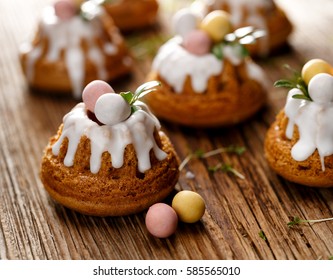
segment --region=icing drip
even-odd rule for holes
[[[75,154],[79,143],[82,136],[85,135],[90,139],[91,143],[90,169],[92,173],[97,174],[101,166],[101,157],[104,152],[108,152],[111,156],[112,166],[115,168],[119,168],[123,165],[125,148],[128,144],[133,144],[138,162],[138,170],[143,173],[151,168],[150,155],[149,155],[151,148],[157,159],[162,160],[166,158],[167,154],[159,148],[154,138],[154,129],[160,129],[160,125],[156,117],[152,115],[148,108],[144,103],[138,101],[134,104],[141,109],[135,112],[125,121],[112,126],[104,125],[100,126],[95,122],[88,118],[84,103],[80,103],[73,108],[71,112],[64,116],[63,122],[64,124],[62,134],[52,148],[53,154],[57,156],[59,153],[61,145],[64,139],[68,138],[68,147],[66,155],[64,159],[64,165],[69,167],[73,166]]]
[[[192,87],[196,93],[203,93],[207,88],[208,81],[211,76],[215,76],[221,73],[223,69],[223,61],[216,58],[216,56],[210,53],[199,56],[192,54],[184,49],[181,45],[182,41],[181,37],[175,37],[163,45],[154,59],[152,67],[155,71],[159,72],[160,76],[170,85],[173,87],[176,93],[180,93],[183,89],[184,84],[187,76],[191,77]],[[241,56],[241,52],[237,45],[234,47],[228,45],[223,48],[223,56],[236,66],[243,62],[243,58]],[[245,63],[250,77],[258,82],[266,84],[266,79],[264,74],[260,68],[253,63],[246,60]]]
[[[222,69],[222,63],[214,55],[210,54],[199,56],[194,55],[185,50],[181,45],[182,39],[179,37],[175,37],[162,46],[154,60],[152,66],[153,69],[158,71],[161,76],[171,85],[173,86],[176,93],[180,93],[182,91],[186,78],[188,75],[192,78],[191,80],[193,89],[198,93],[205,91],[210,76],[219,74]]]
[[[84,84],[85,74],[85,56],[95,65],[98,73],[98,79],[104,80],[107,78],[106,74],[103,50],[107,50],[107,54],[116,54],[118,50],[116,45],[108,42],[101,47],[97,44],[96,39],[101,28],[99,20],[95,18],[88,22],[84,20],[79,16],[75,16],[69,20],[63,21],[59,20],[55,15],[53,7],[47,7],[44,12],[40,25],[40,30],[42,38],[46,38],[48,42],[48,49],[46,55],[46,60],[53,62],[59,60],[64,49],[64,58],[66,66],[73,90],[74,97],[80,99]],[[27,64],[26,66],[27,76],[30,82],[34,79],[34,68],[37,61],[43,54],[43,46],[37,45],[35,48],[24,46],[25,52],[27,52]],[[88,51],[86,55],[81,46],[82,41],[86,42],[88,47]]]
[[[285,108],[285,115],[289,118],[286,130],[286,134],[287,138],[291,139],[294,131],[294,125],[297,125],[299,132],[299,139],[292,148],[291,153],[292,157],[297,161],[304,161],[317,150],[319,154],[321,162],[322,170],[325,171],[324,158],[325,156],[329,156],[333,154],[333,128],[332,124],[333,114],[333,102],[322,103],[304,100],[295,99],[291,97],[296,94],[303,94],[300,90],[295,88],[289,91]]]
[[[273,1],[269,0],[215,0],[206,0],[207,5],[211,5],[215,9],[220,9],[223,4],[228,5],[230,9],[231,21],[234,26],[243,26],[245,21],[247,25],[251,25],[266,31],[266,35],[257,42],[260,44],[260,55],[267,55],[269,48],[269,35],[266,20],[262,14],[257,10],[261,8],[265,10],[269,10],[274,6]],[[244,6],[247,11],[246,17],[244,17],[243,8]]]

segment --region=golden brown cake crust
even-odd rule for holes
[[[297,161],[292,158],[291,153],[292,146],[295,144],[299,137],[299,135],[296,127],[294,134],[291,140],[287,139],[285,135],[285,132],[288,121],[288,119],[283,110],[278,115],[275,122],[272,124],[267,133],[265,141],[265,155],[272,169],[281,176],[290,181],[307,186],[318,187],[329,187],[333,186],[333,155],[325,157],[325,170],[323,173],[320,160],[317,150],[305,161]]]
[[[46,59],[47,51],[49,47],[49,43],[46,38],[42,38],[40,35],[40,30],[38,30],[33,42],[32,43],[33,49],[37,44],[41,44],[43,48],[41,57],[37,60],[34,66],[34,75],[33,80],[29,81],[29,85],[32,89],[44,94],[62,95],[67,96],[72,96],[72,86],[67,68],[64,54],[62,52],[60,59],[52,61]],[[127,47],[117,28],[110,17],[106,15],[102,15],[100,18],[103,28],[104,26],[103,34],[104,38],[99,38],[97,43],[98,45],[103,44],[103,40],[111,42],[117,42],[117,46],[118,50],[117,54],[110,54],[104,53],[106,76],[105,80],[110,81],[129,73],[131,70],[131,61],[127,61],[130,63],[124,63],[124,58],[127,57],[131,60]],[[85,57],[84,62],[84,80],[83,84],[85,85],[94,80],[99,79],[98,70],[93,61],[89,60],[87,56],[88,48],[88,44],[83,39],[80,44]],[[20,55],[20,60],[23,72],[27,76],[28,53],[23,51]]]
[[[155,23],[158,10],[158,4],[156,0],[123,0],[121,1],[116,1],[113,3],[107,3],[104,5],[106,10],[113,19],[116,25],[120,30],[124,31],[128,31],[142,28],[151,25]]]
[[[91,174],[89,164],[90,156],[90,141],[86,136],[82,136],[76,153],[73,167],[68,167],[64,166],[63,161],[66,154],[68,143],[67,138],[63,143],[58,156],[53,155],[52,150],[52,146],[61,135],[62,127],[61,125],[57,135],[51,138],[49,143],[45,150],[41,165],[40,176],[44,186],[53,199],[67,207],[87,215],[102,216],[117,216],[133,214],[144,210],[153,204],[162,200],[173,190],[178,179],[179,173],[178,168],[179,162],[173,147],[164,133],[155,133],[155,138],[158,144],[167,154],[167,158],[161,161],[156,160],[152,151],[151,156],[152,168],[145,172],[144,174],[137,171],[137,161],[135,152],[132,145],[128,145],[125,150],[124,159],[124,165],[120,168],[113,168],[111,162],[110,154],[106,152],[103,153],[102,160],[102,166],[97,174]]]
[[[248,118],[260,109],[266,101],[266,92],[263,86],[256,81],[248,78],[244,64],[237,66],[232,65],[228,60],[225,60],[223,70],[221,74],[217,76],[210,77],[206,92],[199,94],[194,92],[191,85],[190,77],[187,77],[182,93],[178,94],[163,80],[157,72],[151,72],[148,76],[148,80],[160,80],[163,85],[155,90],[157,91],[146,96],[146,101],[156,116],[162,119],[188,126],[201,127],[212,127],[236,124]]]

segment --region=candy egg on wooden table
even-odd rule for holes
[[[203,215],[204,215],[205,209],[205,202],[203,198],[197,193],[192,191],[184,190],[185,191],[181,191],[176,194],[172,201],[172,207],[176,212],[179,218],[182,222],[190,223],[194,223],[200,220]]]
[[[146,215],[145,221],[147,229],[153,236],[160,238],[166,238],[174,234],[177,228],[178,222],[178,217],[174,209],[168,205],[164,203],[156,203],[150,207]]]
[[[303,66],[301,74],[302,76],[302,78],[306,84],[310,84],[309,83],[312,77],[320,73],[327,73],[332,75],[333,73],[333,69],[331,65],[327,62],[325,60],[319,59],[311,59]]]

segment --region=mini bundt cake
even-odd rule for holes
[[[290,181],[304,185],[315,187],[333,187],[333,127],[332,123],[333,117],[333,68],[326,62],[319,59],[314,59],[303,65],[302,75],[298,77],[295,81],[281,80],[276,83],[277,86],[284,86],[290,89],[284,109],[280,111],[275,121],[268,130],[265,141],[265,154],[268,162],[274,171],[286,179]]]
[[[244,27],[250,25],[266,31],[267,35],[257,41],[257,43],[250,46],[249,47],[251,54],[266,56],[271,52],[278,49],[286,44],[287,39],[292,30],[292,25],[282,9],[277,6],[273,0],[257,0],[253,1],[245,0],[198,0],[203,3],[205,12],[209,12],[215,10],[224,10],[230,13],[231,17],[231,21],[235,28]]]
[[[178,167],[179,163],[174,149],[167,136],[161,131],[159,122],[144,103],[138,100],[139,96],[151,91],[157,83],[144,84],[135,93],[127,92],[116,94],[107,83],[100,81],[94,81],[86,86],[82,97],[84,102],[78,104],[65,116],[57,134],[51,138],[49,143],[44,152],[41,165],[40,176],[45,188],[54,200],[67,207],[84,214],[100,216],[116,216],[133,214],[144,210],[153,204],[162,200],[173,190],[179,175]]]
[[[261,68],[252,61],[248,55],[246,48],[240,43],[245,42],[250,43],[257,37],[262,36],[262,32],[249,27],[237,30],[233,33],[229,33],[232,29],[228,14],[222,11],[214,11],[201,20],[191,9],[184,9],[175,14],[174,21],[174,30],[177,35],[162,46],[153,61],[152,69],[147,78],[149,80],[158,80],[163,85],[152,94],[146,97],[147,102],[154,113],[160,118],[187,126],[208,127],[236,124],[250,117],[262,107],[266,100],[266,92],[267,80]]]
[[[31,88],[46,94],[50,93],[55,94],[72,95],[78,100],[81,96],[81,92],[85,85],[93,80],[98,79],[109,81],[119,77],[130,72],[132,61],[124,42],[117,28],[110,17],[106,14],[101,6],[93,1],[88,1],[78,5],[75,0],[59,0],[52,6],[48,6],[44,11],[41,19],[39,23],[36,35],[33,41],[22,45],[20,57],[22,67]]]
[[[119,0],[117,1],[104,1],[104,6],[106,10],[113,19],[117,27],[122,31],[130,31],[147,27],[152,25],[156,22],[159,4],[156,0]]]

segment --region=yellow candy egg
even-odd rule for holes
[[[197,193],[192,191],[186,191],[181,191],[174,196],[172,203],[172,207],[176,212],[180,221],[188,223],[194,223],[200,220],[201,218],[204,214],[205,210],[205,203],[202,197]]]
[[[227,12],[220,10],[216,10],[205,16],[200,25],[200,29],[201,29],[207,32],[212,39],[213,41],[217,42],[222,40],[226,34],[227,34],[231,32],[231,27],[230,16]]]
[[[304,80],[306,84],[310,84],[309,83],[312,78],[313,77],[318,74],[321,73],[333,74],[333,69],[331,65],[325,61],[321,59],[313,59],[311,60],[310,60],[303,66],[301,74],[302,75],[302,79]]]

